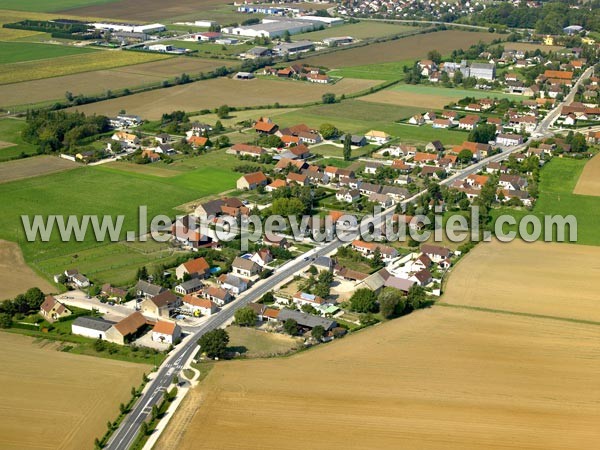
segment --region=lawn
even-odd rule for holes
[[[281,334],[263,332],[252,328],[244,328],[236,326],[229,326],[226,331],[229,333],[230,339],[228,351],[238,352],[244,357],[252,358],[259,357],[270,357],[284,354],[301,347],[302,340]]]
[[[71,46],[50,44],[29,43],[23,42],[0,42],[0,59],[3,64],[17,63],[18,62],[39,60],[74,55],[78,55],[93,52],[97,52],[97,50],[90,48],[80,48]]]
[[[574,215],[577,220],[578,236],[577,243],[587,245],[600,245],[600,236],[598,232],[598,225],[600,221],[600,198],[596,196],[577,195],[572,192],[582,172],[587,160],[579,160],[564,158],[555,158],[541,170],[540,196],[532,212],[543,221],[543,215]],[[528,212],[504,208],[493,211],[495,217],[501,214],[511,214],[518,219]]]
[[[205,57],[225,56],[232,57],[239,54],[253,47],[254,46],[249,44],[227,45],[223,45],[212,43],[203,43],[188,41],[180,41],[174,40],[164,42],[164,44],[170,44],[178,47],[198,51],[194,55]]]
[[[399,84],[389,89],[391,90],[406,93],[412,93],[424,95],[430,95],[442,97],[455,98],[473,97],[478,99],[485,98],[505,98],[510,100],[521,101],[525,98],[523,96],[507,94],[503,92],[495,91],[488,91],[469,89],[448,88],[425,85],[417,85]]]
[[[311,150],[313,153],[321,155],[325,157],[336,157],[343,158],[343,147],[327,144],[325,144],[315,147]],[[352,158],[360,157],[369,154],[370,150],[372,150],[373,146],[367,146],[359,148],[352,148]],[[329,164],[332,165],[337,165],[335,164]]]
[[[32,145],[23,141],[21,137],[21,132],[25,124],[23,121],[19,120],[6,118],[7,119],[0,119],[0,162],[15,158],[23,153],[27,155],[32,155],[37,153],[36,148]]]

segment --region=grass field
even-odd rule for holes
[[[92,113],[113,115],[123,108],[131,113],[136,113],[147,119],[154,120],[159,119],[165,111],[181,110],[190,111],[197,111],[203,109],[212,109],[224,104],[231,106],[267,106],[278,102],[282,104],[297,104],[321,100],[323,94],[329,92],[337,94],[359,92],[378,84],[378,81],[345,79],[333,85],[316,85],[306,82],[286,81],[274,79],[256,79],[248,81],[235,80],[228,78],[217,78],[154,91],[137,94],[122,98],[105,101],[73,108],[88,114]],[[169,109],[164,110],[167,104]]]
[[[77,168],[82,166],[74,162],[56,157],[45,155],[41,155],[35,157],[3,162],[0,166],[0,183],[5,183],[26,178],[35,177]]]
[[[0,425],[0,447],[7,449],[51,449],[76,450],[93,447],[94,439],[105,434],[107,421],[115,419],[119,411],[119,404],[129,401],[131,387],[140,385],[143,372],[149,372],[149,366],[77,355],[57,351],[57,345],[45,340],[38,341],[31,338],[7,333],[0,333],[0,352],[3,362],[0,372],[0,394],[3,400],[0,410],[3,419]]]
[[[125,231],[138,231],[138,205],[148,205],[148,218],[161,214],[173,216],[182,212],[175,208],[183,204],[234,188],[239,174],[230,169],[239,164],[238,160],[219,151],[174,164],[175,176],[168,178],[128,170],[127,166],[121,168],[116,164],[111,167],[85,167],[55,174],[0,184],[0,203],[6,206],[0,218],[0,238],[19,243],[28,264],[49,278],[66,267],[75,265],[97,280],[119,282],[130,281],[138,268],[146,262],[154,265],[174,260],[173,251],[165,246],[144,246],[134,252],[129,244],[95,242],[90,230],[83,242],[61,242],[56,231],[49,242],[26,242],[20,218],[21,214],[46,216],[50,214],[71,215],[94,214],[124,215],[123,236]]]
[[[440,109],[452,102],[455,102],[465,97],[486,98],[505,98],[518,101],[524,100],[522,96],[511,95],[500,92],[487,92],[483,91],[415,85],[400,84],[361,98],[361,100],[367,101],[378,102],[393,105],[402,106],[421,107],[421,112],[428,108],[436,109]]]
[[[574,189],[573,193],[576,194],[583,195],[600,196],[600,158],[598,155],[591,159],[585,166]]]
[[[302,340],[297,338],[276,333],[267,333],[251,328],[244,328],[236,326],[230,326],[225,330],[229,333],[230,339],[228,349],[232,352],[238,352],[244,357],[253,358],[270,357],[285,354],[302,346]]]
[[[17,63],[18,62],[39,60],[74,55],[80,55],[85,53],[96,52],[93,48],[81,48],[63,45],[54,45],[20,42],[0,42],[0,59],[3,64]]]
[[[196,55],[203,57],[221,56],[227,56],[232,57],[244,52],[253,47],[251,44],[226,45],[222,45],[214,43],[197,42],[173,40],[174,41],[165,41],[164,44],[170,44],[179,47],[197,51]],[[222,61],[222,63],[229,65],[233,63],[226,61]]]
[[[598,223],[600,223],[600,197],[588,195],[578,195],[573,192],[586,164],[587,160],[578,160],[567,158],[553,158],[551,162],[547,163],[541,172],[540,195],[532,212],[539,217],[543,224],[543,215],[557,215],[566,216],[573,215],[577,220],[577,243],[585,245],[600,245],[600,237],[598,233]],[[505,208],[492,211],[495,217],[501,214],[511,214],[518,220],[528,212]]]
[[[403,71],[405,66],[411,66],[414,61],[408,60],[404,61],[392,62],[376,64],[369,64],[361,66],[354,66],[337,69],[330,71],[328,75],[340,77],[346,77],[360,79],[373,79],[390,81],[393,80],[401,80],[405,77]]]
[[[104,70],[100,70],[29,81],[7,85],[0,85],[0,106],[8,106],[30,104],[60,100],[64,100],[67,89],[75,95],[81,94],[86,95],[100,94],[110,90],[138,87],[171,79],[184,73],[191,75],[210,71],[229,62],[210,59],[179,57]]]
[[[19,294],[23,293],[28,289],[32,287],[38,287],[45,292],[53,292],[55,287],[35,273],[25,262],[19,246],[15,243],[0,240],[0,301],[12,298]]]
[[[204,381],[191,414],[176,414],[169,427],[176,428],[180,420],[186,420],[181,440],[157,448],[194,449],[200,439],[206,448],[287,449],[325,448],[330,442],[347,449],[391,449],[404,448],[469,450],[519,448],[537,448],[551,450],[569,450],[594,449],[600,436],[597,426],[600,415],[596,406],[600,396],[596,388],[600,353],[596,344],[600,329],[595,326],[448,308],[435,307],[367,330],[320,348],[284,359],[278,359],[217,363]],[[252,431],[266,425],[270,431],[268,439]],[[327,412],[327,421],[313,411]],[[302,425],[298,427],[298,417],[302,417]]]
[[[307,64],[327,67],[331,69],[336,69],[357,66],[412,60],[425,57],[428,51],[435,49],[444,55],[456,49],[468,47],[480,41],[489,42],[498,37],[496,34],[480,32],[472,32],[453,30],[442,31],[418,35],[352,49],[343,50],[330,54],[310,57],[302,61]]]
[[[33,155],[37,152],[36,148],[32,145],[23,141],[21,137],[21,132],[24,126],[24,122],[20,120],[5,118],[7,119],[0,119],[0,139],[4,144],[0,146],[0,162],[8,160],[17,157],[22,153],[29,155]]]
[[[3,65],[3,70],[0,74],[0,84],[16,83],[20,82],[54,77],[77,73],[94,71],[132,65],[169,58],[169,56],[155,53],[150,53],[119,51],[99,51],[85,54],[56,57],[44,62],[43,67],[38,61],[27,61]],[[67,90],[68,86],[63,89]]]
[[[356,39],[361,39],[376,38],[393,35],[417,29],[414,27],[398,24],[369,22],[362,22],[354,24],[348,24],[327,28],[323,30],[300,34],[293,37],[293,40],[300,40],[307,39],[317,41],[330,37],[350,36]]]
[[[541,44],[528,43],[516,42],[507,42],[503,44],[505,49],[506,50],[517,50],[533,52],[538,49],[544,52],[555,52],[565,49],[561,46],[548,46]]]

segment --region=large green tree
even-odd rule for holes
[[[247,306],[237,310],[234,315],[235,319],[235,323],[240,326],[253,326],[256,324],[257,316],[253,309]]]
[[[360,289],[356,290],[350,299],[350,304],[351,310],[360,313],[377,312],[377,297],[375,293],[369,289],[365,288]]]
[[[198,344],[201,348],[201,352],[206,354],[210,358],[221,358],[225,355],[228,343],[229,343],[229,335],[224,329],[216,329],[206,333],[198,340]]]

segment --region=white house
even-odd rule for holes
[[[194,313],[194,315],[210,316],[218,311],[218,305],[211,300],[207,298],[201,298],[194,295],[186,295],[183,299],[183,305]]]
[[[94,339],[99,339],[106,340],[106,331],[114,325],[114,323],[97,317],[87,317],[79,317],[72,323],[71,328],[72,334],[88,337]]]
[[[181,328],[174,321],[166,320],[159,320],[155,325],[152,331],[152,341],[157,342],[168,344],[174,344],[181,336]]]
[[[360,191],[356,189],[350,189],[352,190],[344,189],[340,189],[336,194],[336,199],[339,201],[343,201],[349,203],[351,203],[357,201],[360,197]]]
[[[391,136],[388,134],[384,132],[375,130],[372,130],[365,134],[366,139],[377,144],[378,145],[382,145],[390,141]]]
[[[521,135],[513,134],[499,134],[496,138],[496,144],[499,145],[510,146],[514,146],[519,145],[523,143],[523,138]]]
[[[218,278],[218,282],[222,289],[229,291],[235,295],[238,295],[243,292],[247,290],[248,286],[247,281],[232,274],[223,274]],[[218,299],[212,299],[219,305]]]

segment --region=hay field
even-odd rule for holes
[[[21,179],[45,175],[66,170],[74,169],[82,166],[71,161],[47,155],[42,155],[35,157],[3,162],[0,166],[0,183],[4,183]]]
[[[345,79],[333,85],[316,85],[304,82],[263,79],[256,79],[248,81],[235,80],[228,78],[218,78],[162,89],[77,107],[70,109],[90,113],[113,115],[123,108],[128,112],[138,114],[146,119],[155,120],[160,118],[164,112],[177,110],[196,111],[203,109],[212,109],[224,104],[231,106],[266,106],[278,102],[282,104],[295,104],[321,100],[322,94],[330,92],[337,94],[358,92],[376,85],[378,81],[366,80]]]
[[[57,57],[44,61],[43,65],[36,61],[27,61],[3,65],[3,70],[0,74],[0,84],[6,84],[54,77],[76,73],[127,66],[169,58],[171,57],[163,54],[135,52],[115,50],[106,50],[86,54]]]
[[[206,449],[324,449],[332,447],[350,449],[393,449],[448,450],[517,449],[571,450],[595,449],[600,438],[597,379],[600,368],[600,327],[450,308],[435,307],[372,328],[323,347],[288,358],[217,363],[200,387],[201,400],[190,397],[187,410],[191,421],[180,434],[181,441],[158,445],[158,449],[195,449],[200,441]],[[168,426],[175,430],[184,415],[180,413]],[[268,430],[268,434],[256,433],[257,429]]]
[[[460,263],[453,270],[442,301],[450,304],[480,307],[515,312],[551,316],[559,318],[600,322],[600,296],[597,290],[597,281],[600,277],[600,248],[589,246],[537,242],[529,244],[521,241],[516,241],[509,244],[494,242],[479,245]]]
[[[401,60],[424,58],[429,50],[436,49],[443,55],[447,54],[456,49],[465,48],[480,41],[489,42],[500,35],[483,32],[471,32],[455,30],[446,30],[437,32],[418,35],[352,49],[342,50],[329,54],[310,57],[302,61],[307,64],[327,67],[331,69],[354,66],[393,62]]]
[[[223,65],[222,61],[207,59],[179,57],[104,70],[99,70],[56,77],[22,82],[17,84],[0,85],[0,106],[9,106],[29,104],[57,100],[64,100],[65,91],[68,90],[75,95],[82,94],[87,95],[100,94],[108,90],[114,90],[137,87],[175,77],[183,73],[192,74],[214,70],[215,68]]]
[[[304,39],[315,40],[321,40],[328,37],[351,36],[356,39],[377,38],[396,34],[417,29],[414,27],[405,25],[388,23],[368,22],[362,22],[353,24],[346,24],[339,26],[330,27],[322,30],[299,34],[294,36],[292,40],[300,40]]]
[[[539,44],[518,42],[507,42],[503,44],[506,50],[517,50],[533,52],[538,49],[544,52],[554,52],[559,51],[565,48],[562,46],[548,46],[543,44]]]
[[[140,385],[143,371],[149,372],[149,366],[106,359],[75,355],[58,351],[55,345],[45,340],[41,344],[31,338],[3,332],[0,336],[0,353],[3,362],[0,368],[0,395],[3,401],[0,407],[0,415],[3,419],[0,424],[0,449],[29,449],[42,450],[47,449],[76,450],[93,448],[94,439],[105,433],[107,420],[114,420],[118,414],[119,404],[129,399],[131,387]]]
[[[38,287],[45,292],[52,292],[56,290],[54,286],[38,275],[25,263],[22,253],[17,243],[0,240],[0,301],[12,298],[19,294],[23,293],[28,289],[32,287]]]
[[[600,157],[598,154],[586,164],[573,192],[576,194],[585,195],[600,196]]]

